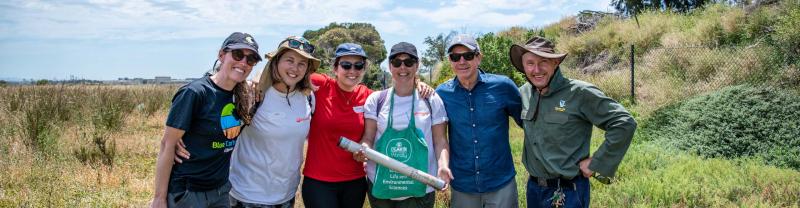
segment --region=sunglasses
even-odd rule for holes
[[[400,67],[401,65],[402,64],[406,66],[406,67],[410,67],[414,66],[417,62],[417,60],[412,58],[407,58],[409,59],[393,59],[389,62],[395,67]]]
[[[473,60],[478,53],[474,52],[467,52],[463,53],[449,53],[449,59],[453,62],[458,62],[461,58],[462,56],[466,61],[470,61]]]
[[[248,65],[253,66],[257,64],[260,60],[260,58],[256,53],[252,53],[248,55],[245,55],[244,50],[246,49],[233,49],[235,50],[230,50],[232,57],[235,61],[240,61],[244,58],[246,57],[246,61]]]
[[[309,54],[313,54],[315,50],[315,46],[311,44],[310,43],[309,41],[301,37],[290,37],[283,41],[278,45],[282,45],[285,41],[289,43],[287,45],[291,48],[302,50]]]
[[[363,70],[365,66],[365,62],[361,61],[354,63],[352,63],[348,61],[343,61],[339,62],[339,64],[342,68],[346,70],[350,70],[351,68],[355,68],[355,70]]]

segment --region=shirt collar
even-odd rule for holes
[[[486,76],[486,75],[485,71],[479,68],[476,70],[478,71],[476,83],[474,87],[473,86],[473,90],[480,84],[484,82],[484,76]],[[458,80],[458,78],[457,76],[453,78],[454,86],[466,90],[464,91],[469,91],[464,87],[462,86]]]

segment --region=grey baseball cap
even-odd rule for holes
[[[471,50],[471,51],[480,53],[480,48],[475,38],[472,36],[468,34],[460,34],[458,35],[453,37],[448,44],[447,49],[448,54],[452,49],[454,46],[458,45],[462,45],[466,47]]]

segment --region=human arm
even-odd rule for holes
[[[505,94],[509,95],[505,108],[506,114],[512,118],[519,128],[524,128],[521,117],[522,105],[522,98],[521,93],[518,87],[509,79],[505,79],[504,84]]]
[[[415,80],[420,97],[424,99],[429,99],[434,93],[435,95],[435,89],[428,85],[427,83],[419,81],[419,77]]]
[[[375,139],[377,132],[377,120],[379,119],[380,109],[377,109],[377,104],[380,93],[386,91],[376,91],[371,94],[368,97],[364,105],[364,131],[362,135],[361,142],[363,148],[373,148]],[[363,162],[367,161],[366,155],[365,155],[363,150],[353,153],[353,158],[357,161]]]
[[[434,151],[438,163],[438,167],[437,174],[439,178],[443,180],[445,184],[449,184],[452,179],[454,178],[450,169],[449,168],[449,145],[446,134],[446,127],[447,123],[446,122],[438,124],[432,126],[432,132],[434,147]],[[444,186],[446,187],[442,190],[446,190],[448,186]]]
[[[377,122],[372,119],[365,118],[365,122],[364,132],[361,141],[362,146],[365,148],[371,148],[373,147],[377,129]],[[366,162],[367,160],[366,156],[363,149],[353,154],[354,160],[361,162]]]
[[[581,114],[592,124],[605,131],[605,140],[595,152],[590,157],[583,160],[578,164],[583,175],[589,177],[596,173],[606,177],[613,177],[627,150],[632,140],[637,124],[629,112],[620,104],[604,95],[600,90],[593,86],[585,88],[581,93]]]
[[[155,186],[154,196],[150,207],[166,207],[167,199],[167,191],[169,179],[173,164],[172,160],[175,154],[175,147],[179,140],[181,139],[185,132],[184,130],[166,126],[164,132],[164,134],[161,141],[160,148],[156,163]]]

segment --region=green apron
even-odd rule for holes
[[[424,134],[420,129],[416,128],[414,116],[414,106],[416,106],[416,93],[412,93],[412,108],[410,114],[410,120],[407,128],[399,131],[393,128],[393,118],[394,94],[392,90],[390,101],[390,109],[386,128],[382,135],[375,145],[375,150],[389,157],[399,161],[414,168],[427,173],[428,165],[428,148],[424,138]],[[372,189],[372,195],[380,199],[388,199],[402,197],[420,197],[426,195],[426,185],[409,177],[389,169],[377,163],[375,178]]]

